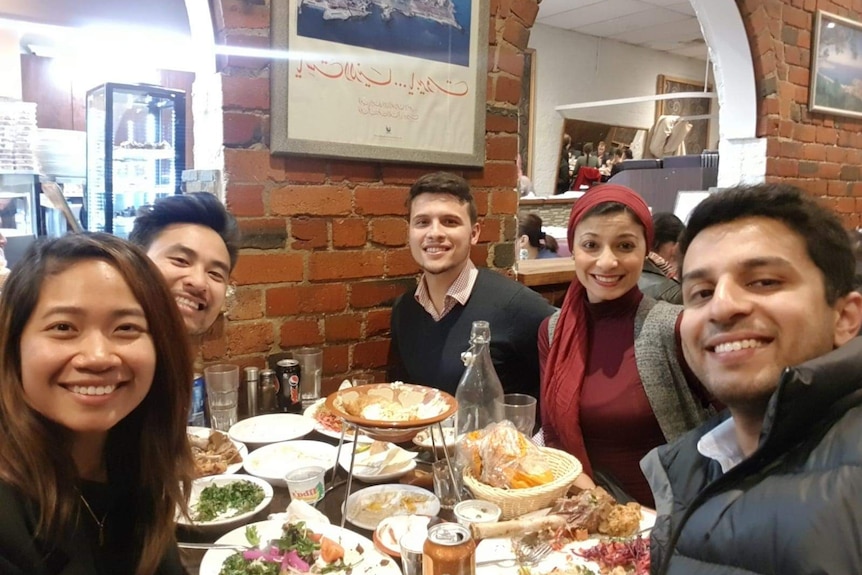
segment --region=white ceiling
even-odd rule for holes
[[[536,21],[541,24],[606,38],[655,50],[706,60],[707,52],[698,21],[688,0],[541,0]],[[6,27],[15,26],[15,21],[25,21],[70,28],[100,25],[157,29],[164,33],[189,37],[189,27],[186,2],[207,2],[203,0],[1,0],[0,4],[0,19],[7,19]],[[56,43],[60,34],[29,31],[22,41],[22,46],[33,43]],[[146,50],[145,46],[136,46],[140,50]]]
[[[695,12],[688,0],[541,0],[536,23],[589,35],[607,38],[655,50],[703,60],[707,60],[707,50]]]

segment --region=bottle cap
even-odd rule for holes
[[[251,366],[244,369],[245,373],[246,380],[257,380],[259,375],[259,368]]]

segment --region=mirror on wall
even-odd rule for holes
[[[632,149],[633,157],[637,159],[642,157],[648,129],[613,125],[576,119],[565,119],[562,133],[560,137],[560,150],[562,150],[563,134],[570,134],[573,149],[581,149],[584,143],[591,142],[594,147],[601,141],[605,142],[608,150],[621,146],[627,146]]]

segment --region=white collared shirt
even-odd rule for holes
[[[701,437],[697,444],[698,453],[716,461],[720,464],[723,473],[726,473],[746,458],[739,445],[736,436],[734,419],[731,417],[726,420]]]
[[[444,308],[438,313],[431,299],[424,273],[414,293],[414,298],[432,317],[435,322],[439,322],[442,318],[452,310],[457,303],[465,306],[469,299],[479,271],[469,258],[466,264],[459,275],[450,286],[444,298]]]

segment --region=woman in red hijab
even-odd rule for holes
[[[644,505],[653,507],[653,497],[638,463],[652,448],[672,440],[701,423],[710,414],[705,392],[683,361],[678,338],[678,320],[683,308],[643,296],[637,286],[646,254],[653,241],[652,217],[644,200],[629,188],[613,184],[597,185],[574,204],[568,226],[568,239],[577,272],[566,294],[561,310],[543,322],[539,335],[540,366],[542,370],[541,417],[545,444],[572,452],[583,464],[585,473],[598,484],[614,485]]]

